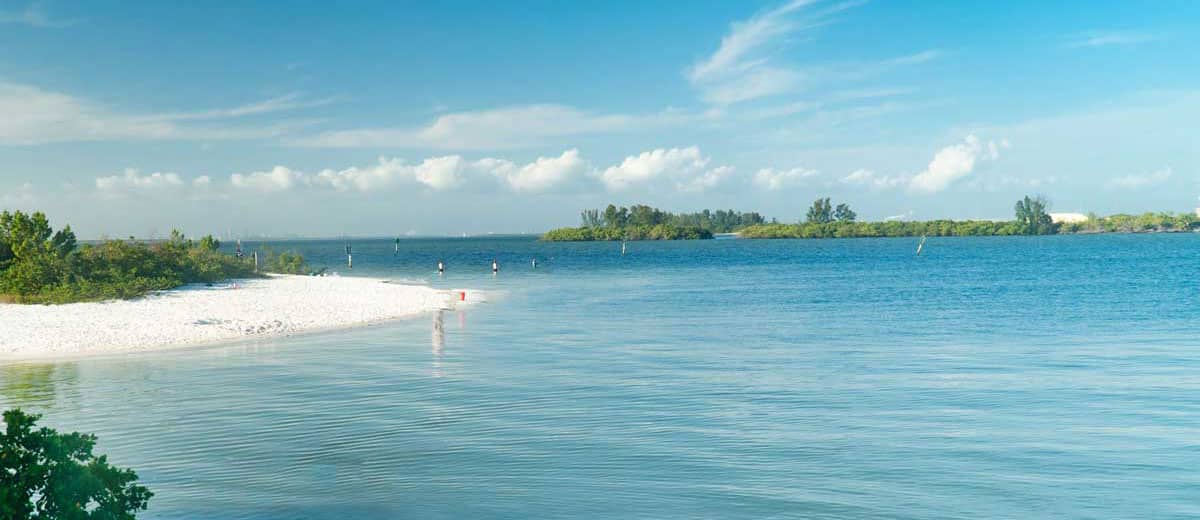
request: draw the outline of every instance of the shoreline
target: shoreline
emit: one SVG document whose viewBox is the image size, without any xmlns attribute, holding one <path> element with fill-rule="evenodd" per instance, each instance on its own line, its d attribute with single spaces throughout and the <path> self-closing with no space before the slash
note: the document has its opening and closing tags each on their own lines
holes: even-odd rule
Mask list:
<svg viewBox="0 0 1200 520">
<path fill-rule="evenodd" d="M 129 300 L 51 305 L 0 304 L 0 364 L 60 360 L 222 345 L 257 338 L 273 338 L 373 325 L 483 301 L 477 292 L 469 290 L 467 302 L 454 298 L 459 290 L 443 290 L 421 285 L 408 285 L 377 278 L 273 275 L 262 279 L 232 280 L 210 286 L 193 284 Z"/>
</svg>

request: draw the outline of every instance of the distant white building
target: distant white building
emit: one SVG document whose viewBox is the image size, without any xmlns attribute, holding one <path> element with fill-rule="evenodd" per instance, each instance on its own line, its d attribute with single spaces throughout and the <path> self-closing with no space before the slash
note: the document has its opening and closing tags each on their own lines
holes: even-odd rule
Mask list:
<svg viewBox="0 0 1200 520">
<path fill-rule="evenodd" d="M 1049 213 L 1052 222 L 1057 224 L 1061 223 L 1065 223 L 1069 224 L 1074 223 L 1082 223 L 1088 221 L 1088 216 L 1081 213 Z M 1198 209 L 1198 214 L 1200 214 L 1200 209 Z"/>
<path fill-rule="evenodd" d="M 1199 207 L 1195 209 L 1195 215 L 1198 217 L 1200 217 L 1200 207 Z"/>
</svg>

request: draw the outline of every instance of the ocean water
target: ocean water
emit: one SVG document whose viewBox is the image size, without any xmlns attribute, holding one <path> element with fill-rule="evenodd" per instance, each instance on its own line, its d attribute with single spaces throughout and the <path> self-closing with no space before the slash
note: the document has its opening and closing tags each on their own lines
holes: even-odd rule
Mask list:
<svg viewBox="0 0 1200 520">
<path fill-rule="evenodd" d="M 613 243 L 551 244 L 528 238 L 404 240 L 397 255 L 390 241 L 356 241 L 354 270 L 345 270 L 342 241 L 278 243 L 346 275 L 365 275 L 489 291 L 487 304 L 376 326 L 204 348 L 56 363 L 0 366 L 0 406 L 20 406 L 46 415 L 44 422 L 61 429 L 94 432 L 114 463 L 135 468 L 156 495 L 145 519 L 526 518 L 1071 518 L 1196 518 L 1200 510 L 1200 234 L 930 239 L 921 258 L 912 239 L 774 241 L 632 242 L 625 257 Z M 432 273 L 439 257 L 448 264 L 445 278 Z M 502 263 L 499 277 L 489 273 L 492 257 Z"/>
</svg>

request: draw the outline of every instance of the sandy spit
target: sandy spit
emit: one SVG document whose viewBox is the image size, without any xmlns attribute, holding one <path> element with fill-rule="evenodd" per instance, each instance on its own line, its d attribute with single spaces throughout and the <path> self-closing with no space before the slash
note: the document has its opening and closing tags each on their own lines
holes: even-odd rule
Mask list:
<svg viewBox="0 0 1200 520">
<path fill-rule="evenodd" d="M 59 305 L 28 305 L 0 304 L 0 362 L 33 359 L 50 359 L 134 352 L 239 340 L 257 336 L 274 336 L 362 325 L 405 317 L 463 304 L 458 291 L 445 291 L 417 285 L 405 285 L 372 278 L 344 277 L 274 276 L 264 279 L 242 280 L 208 286 L 191 285 L 133 300 Z M 481 299 L 477 293 L 468 292 L 467 303 Z"/>
</svg>

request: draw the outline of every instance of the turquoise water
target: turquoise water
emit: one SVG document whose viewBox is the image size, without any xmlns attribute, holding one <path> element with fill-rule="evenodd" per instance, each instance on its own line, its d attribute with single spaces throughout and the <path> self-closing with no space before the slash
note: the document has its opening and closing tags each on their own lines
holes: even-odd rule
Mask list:
<svg viewBox="0 0 1200 520">
<path fill-rule="evenodd" d="M 492 291 L 490 304 L 378 326 L 209 348 L 51 364 L 0 367 L 0 406 L 19 405 L 45 414 L 48 425 L 100 434 L 100 448 L 119 464 L 134 467 L 156 494 L 146 518 L 923 518 L 1194 518 L 1200 511 L 1200 309 L 1197 305 L 1200 235 L 930 238 L 924 257 L 914 257 L 915 239 L 634 243 L 623 258 L 617 244 L 543 244 L 528 238 L 405 240 L 396 256 L 391 241 L 355 242 L 354 273 Z M 342 242 L 295 242 L 317 264 L 341 265 Z M 438 257 L 448 262 L 444 280 L 431 275 Z M 495 256 L 503 270 L 493 279 L 488 263 Z"/>
</svg>

